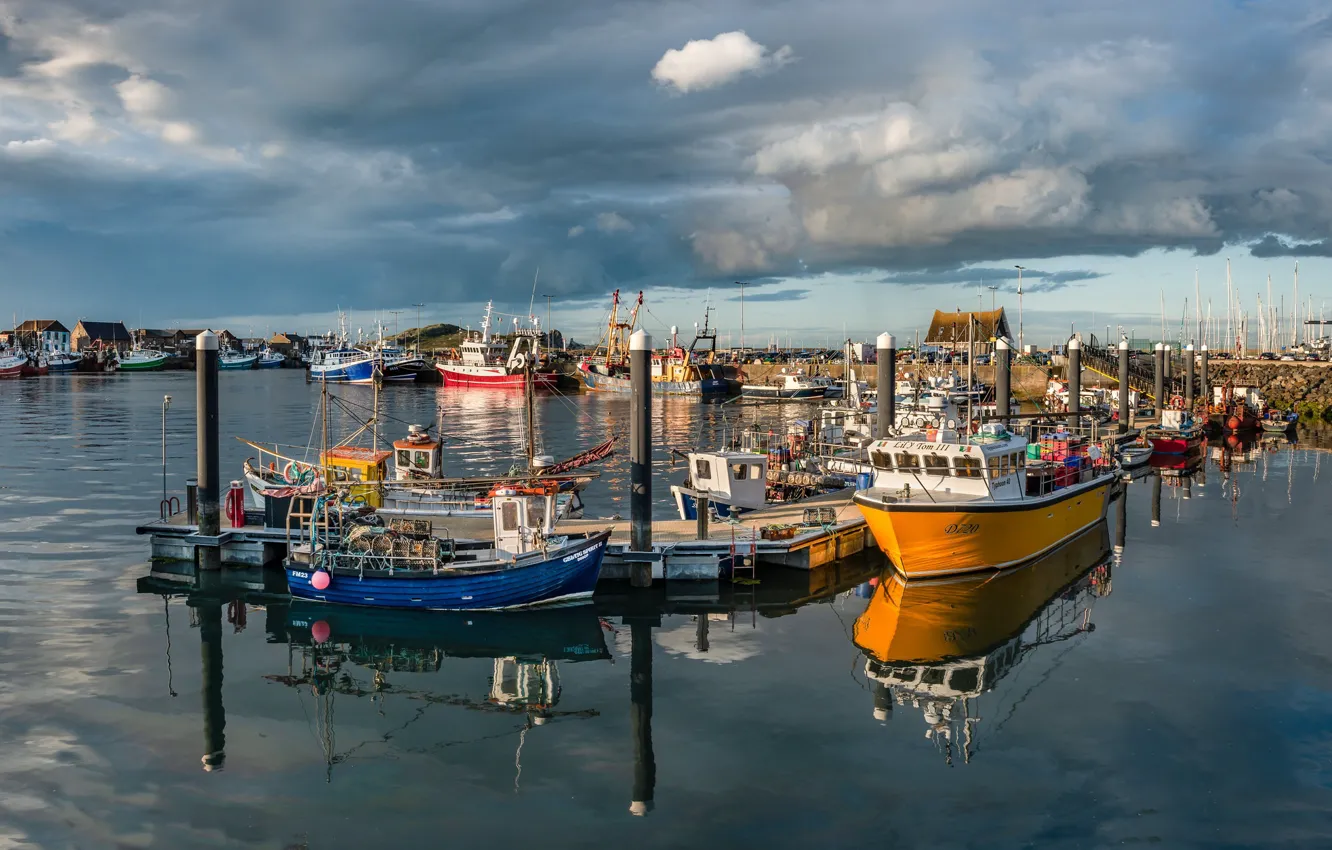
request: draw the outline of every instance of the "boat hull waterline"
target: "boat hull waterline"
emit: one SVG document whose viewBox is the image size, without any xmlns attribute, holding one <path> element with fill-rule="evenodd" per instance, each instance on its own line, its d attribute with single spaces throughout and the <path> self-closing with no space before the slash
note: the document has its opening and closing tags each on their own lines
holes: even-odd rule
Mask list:
<svg viewBox="0 0 1332 850">
<path fill-rule="evenodd" d="M 855 500 L 880 548 L 907 577 L 939 576 L 1008 568 L 1037 558 L 1107 516 L 1113 477 L 1103 476 L 1043 496 L 1003 502 L 897 503 L 883 491 L 868 490 L 856 493 Z"/>
<path fill-rule="evenodd" d="M 577 602 L 592 597 L 611 532 L 605 531 L 558 550 L 554 556 L 521 565 L 476 572 L 443 568 L 435 575 L 360 576 L 352 571 L 334 570 L 327 588 L 319 591 L 311 584 L 315 569 L 305 565 L 288 564 L 286 571 L 292 597 L 313 601 L 372 607 L 431 610 L 492 610 Z"/>
<path fill-rule="evenodd" d="M 523 372 L 509 372 L 502 367 L 471 367 L 437 364 L 436 367 L 442 377 L 445 386 L 473 387 L 499 389 L 522 389 L 525 385 L 525 377 Z M 558 378 L 554 372 L 532 372 L 534 387 L 540 389 L 552 389 L 556 387 Z"/>
</svg>

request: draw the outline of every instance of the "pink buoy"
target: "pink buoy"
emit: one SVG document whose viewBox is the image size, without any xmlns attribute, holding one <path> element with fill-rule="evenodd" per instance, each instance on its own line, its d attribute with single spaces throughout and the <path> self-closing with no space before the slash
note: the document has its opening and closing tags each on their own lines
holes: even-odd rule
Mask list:
<svg viewBox="0 0 1332 850">
<path fill-rule="evenodd" d="M 323 590 L 328 588 L 330 584 L 330 576 L 325 570 L 318 570 L 313 575 L 311 579 L 312 586 L 317 590 Z"/>
<path fill-rule="evenodd" d="M 320 620 L 312 624 L 311 629 L 311 635 L 314 641 L 321 644 L 327 642 L 331 635 L 331 628 L 327 622 Z"/>
</svg>

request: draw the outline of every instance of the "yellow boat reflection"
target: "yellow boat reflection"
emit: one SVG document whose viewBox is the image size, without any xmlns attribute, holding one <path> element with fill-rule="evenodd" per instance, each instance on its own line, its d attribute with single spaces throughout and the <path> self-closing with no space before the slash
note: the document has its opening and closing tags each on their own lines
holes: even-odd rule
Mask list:
<svg viewBox="0 0 1332 850">
<path fill-rule="evenodd" d="M 1092 631 L 1090 612 L 1095 599 L 1109 595 L 1111 570 L 1108 526 L 1104 519 L 1055 550 L 1025 566 L 1004 572 L 934 580 L 908 580 L 895 572 L 886 573 L 854 627 L 853 642 L 868 656 L 865 671 L 874 689 L 875 717 L 886 721 L 896 705 L 921 709 L 928 725 L 927 736 L 939 746 L 951 763 L 954 740 L 960 741 L 964 759 L 970 760 L 974 724 L 980 719 L 974 700 L 1018 666 L 1033 648 Z"/>
</svg>

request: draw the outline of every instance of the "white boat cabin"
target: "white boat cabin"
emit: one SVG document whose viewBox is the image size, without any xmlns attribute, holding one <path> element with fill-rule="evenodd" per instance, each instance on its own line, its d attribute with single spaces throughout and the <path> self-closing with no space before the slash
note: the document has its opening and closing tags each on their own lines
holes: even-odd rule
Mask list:
<svg viewBox="0 0 1332 850">
<path fill-rule="evenodd" d="M 1232 388 L 1234 402 L 1243 402 L 1255 410 L 1262 410 L 1266 403 L 1258 387 L 1236 385 Z M 1226 403 L 1226 386 L 1222 384 L 1213 387 L 1213 400 L 1215 405 L 1222 405 Z"/>
<path fill-rule="evenodd" d="M 957 431 L 942 430 L 931 440 L 922 435 L 876 441 L 869 446 L 869 457 L 874 470 L 874 488 L 905 492 L 915 491 L 929 498 L 947 494 L 951 499 L 988 498 L 999 500 L 1023 498 L 1026 492 L 1026 439 L 1006 432 L 998 425 L 990 424 L 983 427 L 977 443 L 963 443 Z"/>
<path fill-rule="evenodd" d="M 427 480 L 442 478 L 441 443 L 429 436 L 427 427 L 420 425 L 409 425 L 406 439 L 394 441 L 394 481 Z"/>
<path fill-rule="evenodd" d="M 686 455 L 689 466 L 689 477 L 688 486 L 701 493 L 705 493 L 711 502 L 743 509 L 755 509 L 763 507 L 766 502 L 767 472 L 768 458 L 764 455 L 744 452 L 691 452 Z"/>
<path fill-rule="evenodd" d="M 493 520 L 496 553 L 501 558 L 515 558 L 546 547 L 547 542 L 556 543 L 554 531 L 557 514 L 557 496 L 554 488 L 503 488 L 494 491 L 492 498 Z"/>
</svg>

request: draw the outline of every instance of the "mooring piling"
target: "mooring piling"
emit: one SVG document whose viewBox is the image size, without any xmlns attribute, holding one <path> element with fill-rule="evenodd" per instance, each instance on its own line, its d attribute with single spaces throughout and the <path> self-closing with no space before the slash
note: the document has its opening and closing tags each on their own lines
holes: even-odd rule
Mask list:
<svg viewBox="0 0 1332 850">
<path fill-rule="evenodd" d="M 1153 482 L 1151 512 L 1151 527 L 1160 527 L 1161 507 L 1162 479 L 1159 473 L 1152 476 Z"/>
<path fill-rule="evenodd" d="M 1208 404 L 1210 396 L 1208 364 L 1209 362 L 1208 346 L 1204 343 L 1200 347 L 1200 369 L 1199 394 L 1204 405 Z"/>
<path fill-rule="evenodd" d="M 876 341 L 877 373 L 877 396 L 878 400 L 877 415 L 878 434 L 881 439 L 889 435 L 895 423 L 895 373 L 896 357 L 895 338 L 892 334 L 884 333 L 878 336 Z"/>
<path fill-rule="evenodd" d="M 1173 354 L 1171 346 L 1168 343 L 1163 346 L 1163 358 L 1164 378 L 1165 386 L 1172 395 L 1174 391 L 1173 378 Z"/>
<path fill-rule="evenodd" d="M 1000 337 L 995 342 L 995 416 L 1000 417 L 1010 416 L 1011 384 L 1011 346 L 1006 338 Z"/>
<path fill-rule="evenodd" d="M 634 745 L 634 772 L 630 813 L 636 816 L 644 816 L 653 810 L 656 772 L 652 738 L 653 688 L 652 657 L 653 653 L 652 634 L 653 623 L 646 617 L 626 618 L 630 624 L 631 653 L 630 664 L 631 727 Z M 657 617 L 652 619 L 659 625 L 661 619 Z"/>
<path fill-rule="evenodd" d="M 1154 379 L 1154 401 L 1158 419 L 1162 410 L 1166 407 L 1165 389 L 1164 352 L 1164 344 L 1159 342 L 1155 344 L 1153 355 Z"/>
<path fill-rule="evenodd" d="M 1184 348 L 1184 372 L 1185 376 L 1184 389 L 1185 409 L 1192 410 L 1194 405 L 1195 391 L 1195 362 L 1194 346 L 1190 343 Z"/>
<path fill-rule="evenodd" d="M 1127 339 L 1121 339 L 1118 351 L 1118 364 L 1119 386 L 1118 409 L 1119 418 L 1117 430 L 1120 434 L 1127 433 L 1129 426 L 1129 414 L 1130 410 L 1129 399 L 1130 392 L 1129 383 L 1129 344 Z"/>
<path fill-rule="evenodd" d="M 652 545 L 651 416 L 652 412 L 651 377 L 652 338 L 646 331 L 640 329 L 630 337 L 630 372 L 631 394 L 630 427 L 630 551 L 637 553 L 651 553 Z M 650 586 L 652 579 L 652 560 L 633 560 L 630 565 L 631 585 L 638 587 Z"/>
<path fill-rule="evenodd" d="M 1070 428 L 1077 428 L 1080 417 L 1081 383 L 1081 344 L 1079 339 L 1075 336 L 1070 338 L 1067 345 L 1068 363 L 1067 369 L 1068 387 L 1068 423 Z"/>
<path fill-rule="evenodd" d="M 220 472 L 219 449 L 218 382 L 219 350 L 218 337 L 210 331 L 205 331 L 196 337 L 196 390 L 197 396 L 196 423 L 198 481 L 198 534 L 215 538 L 220 535 Z M 220 549 L 215 545 L 198 547 L 198 564 L 201 569 L 220 569 Z"/>
<path fill-rule="evenodd" d="M 204 771 L 217 771 L 223 768 L 225 757 L 225 713 L 222 696 L 223 671 L 222 628 L 222 603 L 219 598 L 208 597 L 200 601 L 195 607 L 197 612 L 201 642 L 201 663 L 202 679 L 204 754 L 201 760 Z"/>
</svg>

